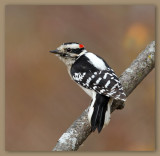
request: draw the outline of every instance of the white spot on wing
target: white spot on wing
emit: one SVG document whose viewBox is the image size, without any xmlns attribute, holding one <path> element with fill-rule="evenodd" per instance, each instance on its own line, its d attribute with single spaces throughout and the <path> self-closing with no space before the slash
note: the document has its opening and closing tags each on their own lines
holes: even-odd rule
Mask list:
<svg viewBox="0 0 160 156">
<path fill-rule="evenodd" d="M 94 86 L 93 89 L 95 90 L 97 87 L 98 86 Z"/>
<path fill-rule="evenodd" d="M 80 74 L 82 73 L 76 73 L 73 75 L 73 79 L 77 81 L 82 81 L 84 76 L 85 76 L 86 73 Z"/>
<path fill-rule="evenodd" d="M 109 73 L 105 73 L 103 77 L 103 79 L 106 79 L 107 77 L 107 75 L 113 76 L 113 75 Z"/>
<path fill-rule="evenodd" d="M 118 83 L 116 83 L 111 89 L 111 90 L 115 89 L 118 85 Z"/>
<path fill-rule="evenodd" d="M 100 93 L 104 93 L 105 91 L 105 89 L 101 89 L 100 92 Z"/>
<path fill-rule="evenodd" d="M 103 78 L 104 79 L 108 78 L 107 77 L 107 73 L 106 72 Z"/>
<path fill-rule="evenodd" d="M 96 84 L 100 84 L 98 83 L 103 79 L 101 77 L 97 79 Z"/>
<path fill-rule="evenodd" d="M 108 80 L 105 86 L 106 89 L 109 85 L 110 83 L 110 80 Z"/>
<path fill-rule="evenodd" d="M 88 87 L 91 80 L 92 80 L 91 77 L 89 77 L 86 82 L 86 84 Z"/>
</svg>

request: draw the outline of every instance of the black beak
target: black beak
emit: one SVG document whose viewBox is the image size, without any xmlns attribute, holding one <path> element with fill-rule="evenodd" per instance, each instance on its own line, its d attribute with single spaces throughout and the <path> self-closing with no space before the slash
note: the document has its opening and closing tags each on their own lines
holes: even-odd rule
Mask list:
<svg viewBox="0 0 160 156">
<path fill-rule="evenodd" d="M 57 50 L 48 51 L 55 54 L 60 54 L 60 52 L 56 49 Z"/>
</svg>

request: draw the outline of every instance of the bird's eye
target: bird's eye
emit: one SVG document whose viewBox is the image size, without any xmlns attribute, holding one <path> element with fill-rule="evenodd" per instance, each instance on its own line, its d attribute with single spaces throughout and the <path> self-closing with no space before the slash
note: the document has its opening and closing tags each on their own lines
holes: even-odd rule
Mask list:
<svg viewBox="0 0 160 156">
<path fill-rule="evenodd" d="M 70 52 L 72 50 L 69 48 L 67 48 L 67 52 Z"/>
</svg>

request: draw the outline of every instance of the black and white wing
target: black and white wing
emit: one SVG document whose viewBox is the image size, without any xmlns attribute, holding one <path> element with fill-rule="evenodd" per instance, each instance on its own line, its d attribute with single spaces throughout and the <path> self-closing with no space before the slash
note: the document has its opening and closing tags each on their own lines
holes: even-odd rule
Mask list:
<svg viewBox="0 0 160 156">
<path fill-rule="evenodd" d="M 73 64 L 71 69 L 71 73 L 73 80 L 83 87 L 88 89 L 93 90 L 98 93 L 109 97 L 113 97 L 115 99 L 125 101 L 126 97 L 125 92 L 124 94 L 123 88 L 119 80 L 114 72 L 103 59 L 103 63 L 104 62 L 106 67 L 103 71 L 103 68 L 102 70 L 94 66 L 91 61 L 84 56 L 80 56 L 82 57 L 78 59 L 75 64 Z M 102 60 L 99 56 L 98 58 L 99 58 Z"/>
</svg>

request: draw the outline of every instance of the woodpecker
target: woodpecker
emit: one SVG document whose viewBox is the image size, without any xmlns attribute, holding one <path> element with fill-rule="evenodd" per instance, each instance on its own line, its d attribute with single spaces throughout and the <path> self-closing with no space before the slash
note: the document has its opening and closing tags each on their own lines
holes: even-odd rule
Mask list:
<svg viewBox="0 0 160 156">
<path fill-rule="evenodd" d="M 110 122 L 111 114 L 111 106 L 114 99 L 124 101 L 126 100 L 126 95 L 123 90 L 123 88 L 118 78 L 114 72 L 112 68 L 110 68 L 106 61 L 99 56 L 91 52 L 88 52 L 85 48 L 83 44 L 81 44 L 74 42 L 67 42 L 69 43 L 64 43 L 55 50 L 50 51 L 50 52 L 55 54 L 64 62 L 67 67 L 68 72 L 72 80 L 73 80 L 90 96 L 92 100 L 89 108 L 88 115 L 88 119 L 91 126 L 91 131 L 93 132 L 97 129 L 99 133 L 101 132 L 102 128 Z"/>
</svg>

